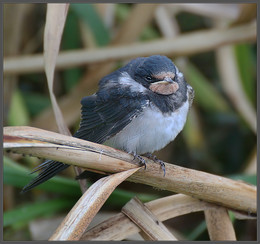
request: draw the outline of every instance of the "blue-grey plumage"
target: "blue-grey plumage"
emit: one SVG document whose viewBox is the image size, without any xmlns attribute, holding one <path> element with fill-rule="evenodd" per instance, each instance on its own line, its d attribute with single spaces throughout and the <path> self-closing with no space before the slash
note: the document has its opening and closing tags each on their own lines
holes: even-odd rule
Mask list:
<svg viewBox="0 0 260 244">
<path fill-rule="evenodd" d="M 136 155 L 154 152 L 166 146 L 169 142 L 173 141 L 178 134 L 183 128 L 187 117 L 188 111 L 192 103 L 194 95 L 192 87 L 186 83 L 183 75 L 173 63 L 170 59 L 164 56 L 154 55 L 155 56 L 137 58 L 131 61 L 125 66 L 115 71 L 101 79 L 99 83 L 99 89 L 95 94 L 83 98 L 81 102 L 82 107 L 80 127 L 78 131 L 73 135 L 75 137 L 98 143 L 103 143 Z M 27 191 L 52 177 L 69 166 L 61 162 L 47 160 L 36 169 L 41 171 L 34 180 L 24 187 L 23 192 Z"/>
</svg>

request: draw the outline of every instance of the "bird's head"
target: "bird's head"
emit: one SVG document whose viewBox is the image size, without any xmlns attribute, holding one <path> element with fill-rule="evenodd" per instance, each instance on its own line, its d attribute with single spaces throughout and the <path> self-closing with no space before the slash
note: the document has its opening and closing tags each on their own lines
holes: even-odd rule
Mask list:
<svg viewBox="0 0 260 244">
<path fill-rule="evenodd" d="M 155 93 L 163 95 L 170 95 L 176 93 L 180 89 L 183 82 L 184 81 L 182 73 L 178 69 L 173 63 L 170 59 L 165 56 L 158 55 L 154 55 L 149 57 L 136 59 L 134 63 L 132 64 L 132 68 L 130 74 L 133 79 L 137 82 L 141 84 L 146 88 L 149 89 Z"/>
</svg>

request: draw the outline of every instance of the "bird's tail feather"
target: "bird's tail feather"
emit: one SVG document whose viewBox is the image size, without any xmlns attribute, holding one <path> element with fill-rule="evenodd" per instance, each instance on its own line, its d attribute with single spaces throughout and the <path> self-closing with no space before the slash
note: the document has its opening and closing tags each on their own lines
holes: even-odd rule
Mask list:
<svg viewBox="0 0 260 244">
<path fill-rule="evenodd" d="M 37 177 L 36 177 L 28 184 L 22 189 L 22 193 L 24 193 L 35 187 L 40 184 L 46 181 L 54 176 L 63 170 L 70 166 L 70 165 L 60 162 L 51 160 L 48 160 L 46 161 L 37 167 L 36 167 L 32 173 L 42 170 L 38 175 Z"/>
</svg>

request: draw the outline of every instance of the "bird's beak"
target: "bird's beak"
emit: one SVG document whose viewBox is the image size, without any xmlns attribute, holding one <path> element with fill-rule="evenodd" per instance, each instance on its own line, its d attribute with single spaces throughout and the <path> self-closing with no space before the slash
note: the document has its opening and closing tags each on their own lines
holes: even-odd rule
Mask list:
<svg viewBox="0 0 260 244">
<path fill-rule="evenodd" d="M 152 83 L 153 84 L 163 84 L 174 83 L 173 79 L 167 76 L 166 78 L 165 76 L 163 80 Z"/>
<path fill-rule="evenodd" d="M 165 79 L 162 80 L 162 82 L 169 83 L 174 83 L 173 79 L 167 76 L 163 78 Z"/>
<path fill-rule="evenodd" d="M 151 84 L 149 88 L 151 90 L 156 93 L 164 95 L 169 95 L 175 93 L 179 88 L 179 86 L 177 82 L 173 81 L 171 77 L 166 76 L 163 80 L 152 83 Z"/>
</svg>

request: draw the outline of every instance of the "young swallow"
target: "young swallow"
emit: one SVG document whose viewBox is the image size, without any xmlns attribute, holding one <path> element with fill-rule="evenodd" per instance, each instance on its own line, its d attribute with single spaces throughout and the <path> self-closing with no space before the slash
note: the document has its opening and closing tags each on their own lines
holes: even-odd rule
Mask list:
<svg viewBox="0 0 260 244">
<path fill-rule="evenodd" d="M 185 80 L 183 75 L 169 58 L 165 56 L 156 55 L 148 57 L 141 57 L 134 59 L 124 66 L 101 79 L 99 83 L 99 89 L 95 94 L 85 97 L 81 100 L 81 117 L 80 128 L 74 135 L 74 137 L 101 144 L 103 143 L 110 146 L 130 153 L 142 160 L 140 156 L 144 154 L 148 155 L 165 147 L 169 142 L 173 141 L 178 134 L 183 128 L 194 97 L 194 92 L 192 88 Z M 35 169 L 34 172 L 41 171 L 38 176 L 22 189 L 23 193 L 44 182 L 71 165 L 51 160 L 47 160 Z M 158 160 L 163 167 L 163 162 Z"/>
</svg>

